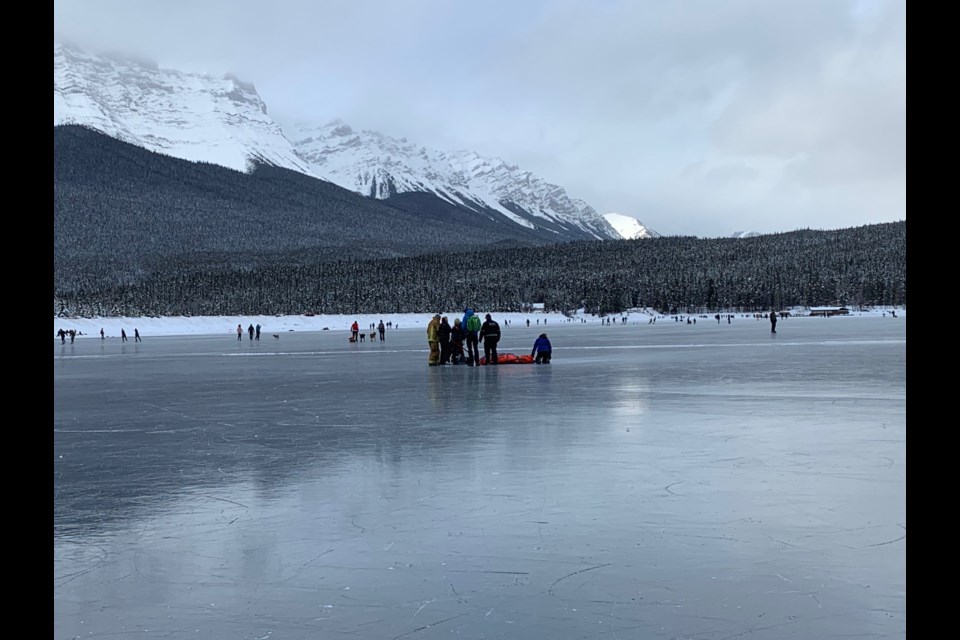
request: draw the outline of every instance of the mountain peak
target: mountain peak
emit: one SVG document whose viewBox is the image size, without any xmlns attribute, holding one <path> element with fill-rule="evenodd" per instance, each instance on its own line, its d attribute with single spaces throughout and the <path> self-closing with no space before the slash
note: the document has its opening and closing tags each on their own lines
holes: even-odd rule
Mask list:
<svg viewBox="0 0 960 640">
<path fill-rule="evenodd" d="M 246 172 L 258 162 L 289 169 L 333 183 L 366 196 L 383 199 L 406 193 L 431 193 L 450 204 L 510 222 L 560 240 L 620 237 L 607 220 L 582 200 L 571 198 L 564 189 L 499 157 L 483 157 L 473 151 L 445 152 L 370 130 L 357 130 L 338 118 L 324 124 L 296 123 L 282 126 L 271 118 L 253 83 L 228 73 L 218 78 L 166 69 L 127 56 L 105 57 L 54 42 L 54 125 L 80 124 L 147 149 L 186 160 L 211 163 Z"/>
<path fill-rule="evenodd" d="M 602 239 L 618 238 L 613 228 L 591 207 L 583 201 L 570 198 L 562 187 L 552 184 L 499 157 L 484 157 L 472 150 L 444 151 L 428 148 L 410 141 L 406 137 L 396 138 L 368 129 L 358 132 L 339 119 L 319 127 L 302 123 L 285 124 L 283 129 L 301 158 L 311 166 L 315 175 L 358 193 L 384 199 L 401 193 L 414 192 L 432 193 L 454 205 L 495 210 L 515 223 L 530 228 L 546 227 L 572 230 L 580 236 Z"/>
<path fill-rule="evenodd" d="M 253 163 L 265 163 L 309 174 L 309 169 L 296 154 L 276 123 L 267 116 L 266 106 L 253 85 L 229 73 L 219 78 L 164 69 L 126 55 L 109 56 L 93 55 L 77 48 L 54 43 L 54 124 L 82 124 L 118 139 L 133 143 L 153 151 L 192 161 L 209 162 L 241 171 L 249 170 Z"/>
<path fill-rule="evenodd" d="M 603 215 L 604 219 L 615 229 L 621 238 L 626 239 L 635 239 L 660 237 L 660 234 L 647 228 L 633 216 L 617 213 L 608 213 Z"/>
</svg>

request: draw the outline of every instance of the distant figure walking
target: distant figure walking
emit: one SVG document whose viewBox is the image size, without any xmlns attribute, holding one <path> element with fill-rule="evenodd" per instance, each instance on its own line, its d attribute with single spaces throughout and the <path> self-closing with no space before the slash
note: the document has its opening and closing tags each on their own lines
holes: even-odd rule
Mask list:
<svg viewBox="0 0 960 640">
<path fill-rule="evenodd" d="M 498 365 L 497 344 L 501 336 L 500 327 L 498 323 L 492 319 L 490 314 L 485 314 L 485 321 L 482 325 L 478 336 L 483 339 L 486 364 L 491 365 Z"/>
<path fill-rule="evenodd" d="M 135 335 L 135 342 L 142 342 L 142 340 L 139 333 L 137 328 L 136 327 L 134 331 Z"/>
<path fill-rule="evenodd" d="M 248 328 L 249 340 L 253 341 L 255 330 L 253 324 L 251 323 Z"/>
<path fill-rule="evenodd" d="M 546 333 L 542 333 L 536 340 L 532 349 L 531 356 L 535 356 L 535 364 L 546 364 L 550 363 L 552 351 L 552 347 Z"/>
<path fill-rule="evenodd" d="M 104 340 L 105 338 L 105 333 L 103 328 L 101 328 L 100 333 L 101 339 Z"/>
<path fill-rule="evenodd" d="M 242 326 L 238 323 L 237 330 L 237 340 L 240 341 L 242 340 L 243 331 Z"/>
<path fill-rule="evenodd" d="M 125 329 L 121 329 L 121 336 L 122 342 L 124 342 L 128 341 L 127 334 L 126 336 Z"/>
<path fill-rule="evenodd" d="M 258 324 L 256 325 L 255 340 L 259 341 L 260 340 L 261 330 L 261 326 L 262 325 Z"/>
<path fill-rule="evenodd" d="M 769 317 L 771 325 L 771 333 L 776 334 L 777 315 L 775 311 L 771 310 Z"/>
<path fill-rule="evenodd" d="M 61 344 L 65 344 L 66 335 L 66 331 L 64 329 L 60 328 L 57 333 L 61 340 Z"/>
<path fill-rule="evenodd" d="M 440 362 L 439 333 L 440 320 L 441 318 L 440 314 L 436 314 L 427 325 L 427 339 L 429 348 L 428 361 L 428 366 L 439 366 Z"/>
<path fill-rule="evenodd" d="M 74 343 L 75 338 L 77 333 L 75 329 L 71 329 L 69 332 L 70 338 L 71 340 L 71 344 Z"/>
<path fill-rule="evenodd" d="M 357 321 L 354 321 L 351 327 L 352 337 L 354 342 L 358 342 L 359 332 L 359 326 Z"/>
<path fill-rule="evenodd" d="M 384 323 L 381 319 L 377 328 L 378 330 L 380 341 L 383 342 L 385 337 L 385 327 Z"/>
</svg>

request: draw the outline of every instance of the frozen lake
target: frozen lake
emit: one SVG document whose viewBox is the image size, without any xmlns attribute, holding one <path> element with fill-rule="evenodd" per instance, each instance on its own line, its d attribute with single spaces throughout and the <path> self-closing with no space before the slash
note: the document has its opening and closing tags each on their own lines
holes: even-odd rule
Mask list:
<svg viewBox="0 0 960 640">
<path fill-rule="evenodd" d="M 500 352 L 529 353 L 536 335 L 547 329 L 555 349 L 552 365 L 428 367 L 424 329 L 388 330 L 386 342 L 349 345 L 343 332 L 295 332 L 254 342 L 222 336 L 148 337 L 141 343 L 86 338 L 54 346 L 54 639 L 97 638 L 311 639 L 328 638 L 416 639 L 453 637 L 518 639 L 634 638 L 759 639 L 902 638 L 906 632 L 906 318 L 785 318 L 771 335 L 768 322 L 750 319 L 604 326 L 505 326 Z"/>
</svg>

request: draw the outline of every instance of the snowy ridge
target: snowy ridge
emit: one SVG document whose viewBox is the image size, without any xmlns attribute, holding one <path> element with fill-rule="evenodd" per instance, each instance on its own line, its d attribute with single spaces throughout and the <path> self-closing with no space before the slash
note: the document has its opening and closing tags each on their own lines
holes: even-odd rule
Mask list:
<svg viewBox="0 0 960 640">
<path fill-rule="evenodd" d="M 54 126 L 68 124 L 84 125 L 121 140 L 160 153 L 195 162 L 206 162 L 248 172 L 254 162 L 263 162 L 319 178 L 372 198 L 384 199 L 403 192 L 429 192 L 457 206 L 496 211 L 514 223 L 550 235 L 563 236 L 564 230 L 599 239 L 613 239 L 621 237 L 607 221 L 584 201 L 570 198 L 564 189 L 499 158 L 485 158 L 471 151 L 446 152 L 433 150 L 371 131 L 356 132 L 340 120 L 321 125 L 306 123 L 282 127 L 267 114 L 267 108 L 254 86 L 229 75 L 219 78 L 164 69 L 147 62 L 95 55 L 55 42 L 54 47 Z"/>
<path fill-rule="evenodd" d="M 758 232 L 752 231 L 737 231 L 728 236 L 731 238 L 745 238 L 756 237 L 762 235 Z"/>
<path fill-rule="evenodd" d="M 158 68 L 147 63 L 97 56 L 54 43 L 54 125 L 77 124 L 88 126 L 111 136 L 153 151 L 191 161 L 207 162 L 242 171 L 249 170 L 251 162 L 259 161 L 309 174 L 309 167 L 298 157 L 278 126 L 267 114 L 265 105 L 252 85 L 231 76 L 215 78 Z"/>
<path fill-rule="evenodd" d="M 537 218 L 569 227 L 573 226 L 597 238 L 606 239 L 618 237 L 602 217 L 584 201 L 570 198 L 563 189 L 498 158 L 485 158 L 472 151 L 445 152 L 431 149 L 369 130 L 356 131 L 340 119 L 321 126 L 302 123 L 285 124 L 283 129 L 299 154 L 310 166 L 316 175 L 361 194 L 383 199 L 398 193 L 413 191 L 430 192 L 447 201 L 472 208 L 482 206 L 496 210 L 517 223 L 533 229 Z M 518 215 L 517 207 L 528 216 Z"/>
<path fill-rule="evenodd" d="M 645 227 L 642 223 L 632 216 L 616 213 L 609 213 L 602 215 L 606 220 L 617 232 L 622 239 L 636 239 L 660 237 L 660 234 Z"/>
</svg>

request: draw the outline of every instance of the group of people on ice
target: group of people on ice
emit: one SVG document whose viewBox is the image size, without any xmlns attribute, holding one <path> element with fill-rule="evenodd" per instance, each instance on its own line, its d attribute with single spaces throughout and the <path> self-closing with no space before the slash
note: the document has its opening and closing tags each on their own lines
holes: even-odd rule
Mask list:
<svg viewBox="0 0 960 640">
<path fill-rule="evenodd" d="M 369 335 L 371 343 L 375 341 L 378 334 L 381 342 L 385 341 L 385 333 L 386 327 L 392 325 L 392 322 L 385 324 L 381 318 L 379 325 L 369 324 L 370 331 Z M 351 335 L 349 339 L 350 343 L 363 342 L 367 334 L 360 331 L 359 323 L 355 320 L 351 326 Z"/>
<path fill-rule="evenodd" d="M 66 331 L 62 328 L 58 330 L 57 335 L 61 340 L 61 344 L 65 344 L 67 335 L 70 337 L 70 342 L 73 343 L 77 335 L 84 335 L 73 329 Z M 142 342 L 138 329 L 134 328 L 135 342 Z M 121 329 L 121 338 L 122 342 L 127 342 L 128 340 L 125 329 Z M 106 339 L 105 331 L 102 327 L 99 333 L 102 341 Z"/>
<path fill-rule="evenodd" d="M 452 327 L 446 317 L 436 313 L 427 326 L 427 340 L 429 348 L 428 366 L 456 365 L 463 364 L 468 366 L 499 365 L 499 357 L 497 348 L 501 335 L 500 325 L 487 313 L 483 322 L 471 308 L 465 308 L 463 319 L 455 318 Z M 531 355 L 537 364 L 550 363 L 552 347 L 547 336 L 544 332 L 536 340 Z M 485 356 L 481 359 L 479 353 L 479 344 L 482 340 Z"/>
</svg>

